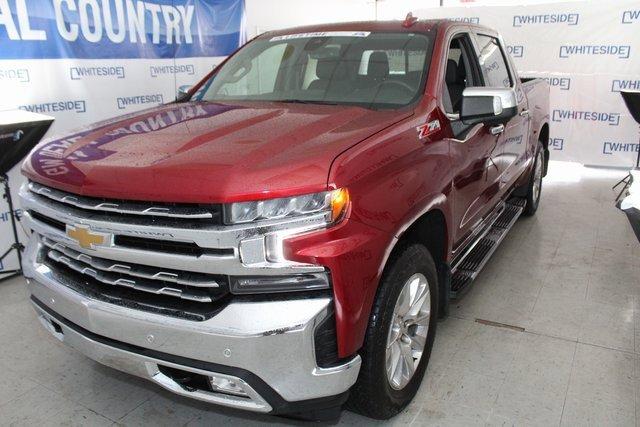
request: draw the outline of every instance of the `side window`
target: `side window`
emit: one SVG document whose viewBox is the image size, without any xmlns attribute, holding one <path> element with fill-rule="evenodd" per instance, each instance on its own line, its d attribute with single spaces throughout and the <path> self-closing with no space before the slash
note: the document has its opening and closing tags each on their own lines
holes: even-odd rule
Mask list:
<svg viewBox="0 0 640 427">
<path fill-rule="evenodd" d="M 220 89 L 221 94 L 234 96 L 245 95 L 248 93 L 257 93 L 262 94 L 274 92 L 277 77 L 280 70 L 285 64 L 286 59 L 284 54 L 288 44 L 282 43 L 268 48 L 263 51 L 250 61 L 242 65 L 235 71 L 234 76 L 237 80 L 224 84 Z"/>
<path fill-rule="evenodd" d="M 474 71 L 474 66 L 472 60 L 473 56 L 468 37 L 466 34 L 455 38 L 451 41 L 448 52 L 445 76 L 445 87 L 443 95 L 444 106 L 447 113 L 459 113 L 462 99 L 462 94 L 465 88 L 480 85 L 479 79 Z"/>
<path fill-rule="evenodd" d="M 477 38 L 479 45 L 479 52 L 478 59 L 485 81 L 485 86 L 492 87 L 512 87 L 512 82 L 506 62 L 504 54 L 497 39 L 489 36 L 478 34 Z"/>
</svg>

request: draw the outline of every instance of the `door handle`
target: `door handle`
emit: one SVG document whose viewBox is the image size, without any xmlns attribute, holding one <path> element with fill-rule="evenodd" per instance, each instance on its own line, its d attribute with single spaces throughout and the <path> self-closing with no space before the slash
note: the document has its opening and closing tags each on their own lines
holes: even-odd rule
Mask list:
<svg viewBox="0 0 640 427">
<path fill-rule="evenodd" d="M 505 127 L 502 123 L 501 125 L 495 126 L 490 128 L 490 131 L 492 135 L 497 135 L 502 133 L 503 132 L 504 132 Z"/>
<path fill-rule="evenodd" d="M 529 110 L 527 109 L 525 109 L 521 111 L 519 115 L 522 117 L 525 117 L 529 115 Z"/>
</svg>

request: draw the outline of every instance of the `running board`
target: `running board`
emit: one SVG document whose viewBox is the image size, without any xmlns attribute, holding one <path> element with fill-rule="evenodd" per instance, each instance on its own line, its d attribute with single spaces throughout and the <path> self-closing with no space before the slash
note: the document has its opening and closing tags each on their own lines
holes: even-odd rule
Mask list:
<svg viewBox="0 0 640 427">
<path fill-rule="evenodd" d="M 518 198 L 513 198 L 504 203 L 502 211 L 493 222 L 486 229 L 464 254 L 460 260 L 455 263 L 452 267 L 450 298 L 459 298 L 465 291 L 469 289 L 470 285 L 480 272 L 509 231 L 523 212 L 526 200 Z"/>
</svg>

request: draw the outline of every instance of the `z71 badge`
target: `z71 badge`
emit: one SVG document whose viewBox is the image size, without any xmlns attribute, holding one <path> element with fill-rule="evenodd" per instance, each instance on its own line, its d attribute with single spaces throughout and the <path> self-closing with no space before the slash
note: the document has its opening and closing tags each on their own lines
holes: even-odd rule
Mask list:
<svg viewBox="0 0 640 427">
<path fill-rule="evenodd" d="M 437 131 L 441 129 L 439 120 L 433 120 L 425 124 L 419 126 L 415 129 L 418 131 L 418 138 L 423 139 L 427 137 Z"/>
</svg>

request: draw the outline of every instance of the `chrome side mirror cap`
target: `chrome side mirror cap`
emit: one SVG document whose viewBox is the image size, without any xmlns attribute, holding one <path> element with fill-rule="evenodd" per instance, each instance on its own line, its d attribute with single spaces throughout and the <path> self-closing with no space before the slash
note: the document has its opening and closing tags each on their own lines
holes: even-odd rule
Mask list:
<svg viewBox="0 0 640 427">
<path fill-rule="evenodd" d="M 193 85 L 182 85 L 178 87 L 177 95 L 177 99 L 182 99 L 188 96 L 188 95 L 190 91 L 193 87 Z"/>
<path fill-rule="evenodd" d="M 504 124 L 510 119 L 517 115 L 517 102 L 515 90 L 510 88 L 470 87 L 463 90 L 460 114 L 461 121 L 468 125 L 483 123 L 490 125 Z"/>
</svg>

